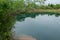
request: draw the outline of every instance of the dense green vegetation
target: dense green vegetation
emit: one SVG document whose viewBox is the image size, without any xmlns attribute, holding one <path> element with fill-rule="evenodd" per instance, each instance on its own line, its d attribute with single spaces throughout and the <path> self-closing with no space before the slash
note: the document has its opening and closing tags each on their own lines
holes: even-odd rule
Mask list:
<svg viewBox="0 0 60 40">
<path fill-rule="evenodd" d="M 15 16 L 11 15 L 11 13 L 7 12 L 11 10 L 10 6 L 7 0 L 0 0 L 0 40 L 12 40 L 12 37 L 11 30 L 14 23 L 14 17 Z"/>
<path fill-rule="evenodd" d="M 50 4 L 47 6 L 41 4 L 43 4 L 45 0 L 33 0 L 35 1 L 29 0 L 25 0 L 27 1 L 22 0 L 18 1 L 18 0 L 17 1 L 9 0 L 0 0 L 0 40 L 12 40 L 12 36 L 11 31 L 13 25 L 15 21 L 14 18 L 15 20 L 15 14 L 22 12 L 26 12 L 30 10 L 39 9 L 39 8 L 42 9 L 60 9 L 60 4 L 52 5 L 54 4 Z M 35 16 L 34 14 L 25 14 L 22 16 L 27 15 L 32 15 L 32 17 L 36 17 Z M 38 6 L 36 3 L 37 1 L 39 4 Z M 24 18 L 25 18 L 25 17 L 24 16 Z"/>
<path fill-rule="evenodd" d="M 15 1 L 13 0 L 4 0 L 0 1 L 0 11 L 4 10 L 5 7 L 5 11 L 7 9 L 9 9 L 8 13 L 9 12 L 18 12 L 16 11 L 20 12 L 23 11 L 21 12 L 26 11 L 27 11 L 31 9 L 31 10 L 38 9 L 60 9 L 60 4 L 54 4 L 56 5 L 52 4 L 44 5 L 44 2 L 47 0 L 32 0 L 34 1 L 30 0 L 19 0 L 21 1 L 17 0 Z M 4 7 L 2 7 L 3 5 Z M 2 3 L 2 1 L 3 1 L 3 2 Z M 40 4 L 37 4 L 38 3 Z M 8 7 L 9 7 L 10 8 L 8 8 Z"/>
<path fill-rule="evenodd" d="M 56 5 L 52 4 L 47 4 L 49 5 L 42 5 L 41 4 L 40 9 L 60 9 L 60 4 L 54 4 Z"/>
<path fill-rule="evenodd" d="M 21 1 L 16 1 L 12 2 L 13 4 L 13 8 L 21 11 L 27 11 L 31 9 L 31 10 L 38 9 L 60 9 L 60 4 L 54 4 L 56 5 L 52 4 L 44 5 L 44 2 L 47 0 L 43 0 L 39 1 L 41 0 L 37 0 L 31 1 L 33 0 L 29 0 L 23 1 L 25 0 L 19 0 Z M 37 3 L 38 1 L 39 5 L 35 3 Z M 22 5 L 21 6 L 21 4 L 22 4 Z"/>
</svg>

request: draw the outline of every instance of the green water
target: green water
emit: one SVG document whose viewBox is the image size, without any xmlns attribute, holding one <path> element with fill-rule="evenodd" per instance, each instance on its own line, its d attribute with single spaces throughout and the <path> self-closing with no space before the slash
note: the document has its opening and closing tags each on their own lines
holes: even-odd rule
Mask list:
<svg viewBox="0 0 60 40">
<path fill-rule="evenodd" d="M 60 40 L 60 15 L 59 14 L 51 13 L 24 13 L 17 15 L 16 20 L 16 22 L 14 26 L 16 27 L 14 28 L 13 29 L 13 33 L 14 31 L 13 35 L 16 35 L 13 37 L 17 37 L 16 38 L 22 35 L 29 35 L 35 38 L 37 39 L 35 40 Z"/>
</svg>

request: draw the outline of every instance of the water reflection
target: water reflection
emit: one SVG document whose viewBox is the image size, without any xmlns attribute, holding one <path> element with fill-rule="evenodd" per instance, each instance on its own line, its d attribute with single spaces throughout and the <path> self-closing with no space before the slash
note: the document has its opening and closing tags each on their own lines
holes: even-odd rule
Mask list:
<svg viewBox="0 0 60 40">
<path fill-rule="evenodd" d="M 44 12 L 39 12 L 37 13 L 21 13 L 18 15 L 17 15 L 16 19 L 19 21 L 24 21 L 25 19 L 25 18 L 29 17 L 34 18 L 39 15 L 49 15 L 47 16 L 56 15 L 54 16 L 59 17 L 60 15 L 59 13 L 55 13 L 47 12 L 42 13 Z"/>
<path fill-rule="evenodd" d="M 50 13 L 44 12 L 46 13 L 41 13 L 37 12 L 39 13 L 22 13 L 18 15 L 17 14 L 16 21 L 17 19 L 15 26 L 16 27 L 12 30 L 16 32 L 14 32 L 15 36 L 13 37 L 18 38 L 22 38 L 22 40 L 23 40 L 23 39 L 25 34 L 29 35 L 30 38 L 31 35 L 33 39 L 34 38 L 37 40 L 60 40 L 60 14 L 56 13 Z M 23 37 L 21 37 L 22 35 Z M 27 38 L 28 38 L 28 37 L 27 37 Z"/>
</svg>

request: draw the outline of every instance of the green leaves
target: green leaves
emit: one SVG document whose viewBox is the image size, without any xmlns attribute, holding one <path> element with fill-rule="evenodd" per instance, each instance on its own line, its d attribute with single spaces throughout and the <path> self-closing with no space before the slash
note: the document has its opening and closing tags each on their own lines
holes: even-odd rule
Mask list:
<svg viewBox="0 0 60 40">
<path fill-rule="evenodd" d="M 12 37 L 11 30 L 13 26 L 14 22 L 14 16 L 11 14 L 13 13 L 7 12 L 11 10 L 12 12 L 11 7 L 11 6 L 10 2 L 7 1 L 9 0 L 0 0 L 0 40 L 12 40 Z"/>
</svg>

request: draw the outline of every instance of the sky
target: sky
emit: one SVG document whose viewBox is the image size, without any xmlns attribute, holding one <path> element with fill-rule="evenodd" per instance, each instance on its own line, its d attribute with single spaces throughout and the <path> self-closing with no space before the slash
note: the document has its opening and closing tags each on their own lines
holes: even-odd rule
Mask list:
<svg viewBox="0 0 60 40">
<path fill-rule="evenodd" d="M 50 4 L 48 3 L 53 4 L 60 4 L 60 0 L 46 0 L 45 4 Z"/>
<path fill-rule="evenodd" d="M 51 4 L 60 4 L 60 0 L 46 0 L 45 3 L 46 5 L 50 3 Z M 39 4 L 38 2 L 37 4 Z"/>
</svg>

